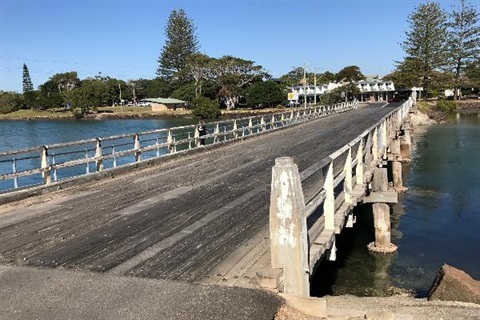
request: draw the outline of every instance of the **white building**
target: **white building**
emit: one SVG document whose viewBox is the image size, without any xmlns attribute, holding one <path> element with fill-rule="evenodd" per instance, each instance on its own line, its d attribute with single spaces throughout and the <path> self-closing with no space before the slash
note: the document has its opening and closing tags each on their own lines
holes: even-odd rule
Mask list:
<svg viewBox="0 0 480 320">
<path fill-rule="evenodd" d="M 394 97 L 395 89 L 393 81 L 385 81 L 378 79 L 373 79 L 371 80 L 363 80 L 353 83 L 359 88 L 360 94 L 356 97 L 360 101 L 387 101 Z M 304 101 L 304 97 L 306 96 L 308 102 L 311 103 L 318 100 L 319 96 L 324 94 L 345 84 L 346 83 L 331 83 L 327 84 L 319 84 L 315 86 L 309 84 L 305 85 L 299 85 L 291 87 L 292 93 L 297 94 L 300 100 Z"/>
</svg>

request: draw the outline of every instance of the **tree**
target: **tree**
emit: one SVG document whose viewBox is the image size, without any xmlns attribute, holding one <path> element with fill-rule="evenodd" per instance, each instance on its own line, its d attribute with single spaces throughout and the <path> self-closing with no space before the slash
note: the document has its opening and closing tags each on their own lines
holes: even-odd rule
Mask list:
<svg viewBox="0 0 480 320">
<path fill-rule="evenodd" d="M 28 68 L 24 62 L 23 67 L 23 93 L 29 92 L 34 90 L 32 82 L 30 77 Z"/>
<path fill-rule="evenodd" d="M 235 103 L 244 92 L 245 89 L 252 83 L 256 81 L 260 81 L 268 76 L 261 66 L 255 65 L 253 61 L 245 60 L 231 56 L 224 56 L 219 59 L 214 60 L 212 70 L 215 80 L 220 84 L 220 90 L 218 94 L 221 101 L 224 102 L 229 110 L 235 107 Z"/>
<path fill-rule="evenodd" d="M 283 93 L 282 89 L 275 81 L 270 80 L 263 82 L 257 82 L 251 85 L 247 90 L 246 94 L 246 98 L 247 104 L 253 108 L 260 107 L 269 107 L 276 106 L 280 104 L 286 100 L 286 94 Z"/>
<path fill-rule="evenodd" d="M 215 119 L 219 117 L 221 113 L 218 102 L 205 97 L 200 96 L 192 100 L 191 108 L 192 106 L 192 114 L 196 117 L 203 119 Z"/>
<path fill-rule="evenodd" d="M 433 72 L 441 68 L 446 66 L 447 60 L 447 23 L 447 15 L 436 2 L 428 2 L 423 4 L 418 5 L 413 13 L 409 15 L 410 31 L 406 31 L 406 39 L 401 44 L 408 58 L 418 64 L 418 72 L 420 76 L 418 80 L 423 87 L 425 91 L 432 90 L 430 78 Z"/>
<path fill-rule="evenodd" d="M 213 59 L 206 55 L 202 54 L 192 54 L 187 56 L 186 63 L 186 67 L 185 74 L 191 77 L 194 81 L 195 93 L 195 98 L 202 94 L 202 84 L 204 80 L 212 78 L 212 63 Z"/>
<path fill-rule="evenodd" d="M 286 74 L 280 77 L 281 82 L 287 86 L 293 86 L 297 85 L 303 81 L 304 75 L 304 68 L 302 67 L 296 67 L 290 71 Z"/>
<path fill-rule="evenodd" d="M 21 104 L 21 100 L 18 94 L 19 93 L 12 92 L 8 92 L 0 91 L 0 114 L 4 114 L 9 113 L 16 111 L 20 108 Z"/>
<path fill-rule="evenodd" d="M 465 69 L 465 75 L 467 79 L 466 81 L 469 87 L 470 87 L 475 90 L 473 91 L 480 92 L 480 60 L 477 60 L 467 65 Z"/>
<path fill-rule="evenodd" d="M 80 82 L 76 71 L 70 71 L 72 72 L 58 73 L 53 75 L 50 79 L 52 82 L 56 84 L 59 93 L 71 91 L 76 87 L 77 87 Z"/>
<path fill-rule="evenodd" d="M 160 56 L 158 60 L 159 66 L 156 74 L 165 79 L 170 79 L 185 67 L 187 62 L 186 59 L 190 55 L 198 52 L 199 47 L 197 38 L 195 32 L 196 28 L 195 28 L 192 20 L 188 19 L 184 10 L 180 9 L 181 10 L 173 10 L 170 15 L 165 29 L 166 41 L 162 49 Z"/>
<path fill-rule="evenodd" d="M 454 91 L 455 99 L 458 99 L 458 91 L 461 86 L 461 77 L 466 65 L 480 56 L 480 35 L 479 14 L 474 7 L 466 4 L 464 0 L 459 0 L 460 2 L 459 8 L 451 13 L 451 21 L 448 25 L 449 29 L 448 47 L 450 52 L 449 57 L 449 64 L 454 73 Z"/>
<path fill-rule="evenodd" d="M 23 67 L 23 101 L 25 106 L 28 107 L 36 108 L 38 106 L 34 103 L 36 102 L 37 94 L 34 90 L 32 82 L 30 77 L 28 68 L 24 62 Z"/>
<path fill-rule="evenodd" d="M 350 82 L 357 81 L 365 79 L 365 77 L 360 70 L 361 69 L 357 66 L 351 65 L 353 66 L 348 66 L 339 71 L 336 75 L 336 81 L 341 82 Z"/>
</svg>

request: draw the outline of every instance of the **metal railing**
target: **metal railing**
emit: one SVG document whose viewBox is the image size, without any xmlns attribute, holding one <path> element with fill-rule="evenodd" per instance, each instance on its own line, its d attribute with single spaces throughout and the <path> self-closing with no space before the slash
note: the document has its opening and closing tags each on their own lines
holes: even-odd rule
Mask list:
<svg viewBox="0 0 480 320">
<path fill-rule="evenodd" d="M 318 106 L 294 109 L 269 115 L 262 115 L 208 123 L 208 134 L 201 136 L 196 124 L 191 125 L 127 134 L 40 146 L 18 150 L 0 152 L 0 194 L 36 186 L 47 185 L 60 181 L 94 173 L 106 171 L 119 167 L 135 164 L 146 160 L 164 157 L 202 147 L 248 137 L 296 124 L 312 119 L 357 108 L 357 102 L 353 102 L 327 106 Z"/>
</svg>

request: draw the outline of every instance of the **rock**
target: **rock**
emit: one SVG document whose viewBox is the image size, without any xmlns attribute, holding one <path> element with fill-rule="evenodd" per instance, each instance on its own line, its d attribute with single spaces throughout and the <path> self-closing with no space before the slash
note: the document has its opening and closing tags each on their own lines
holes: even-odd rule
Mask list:
<svg viewBox="0 0 480 320">
<path fill-rule="evenodd" d="M 459 301 L 480 304 L 480 281 L 475 280 L 463 271 L 446 264 L 444 264 L 439 270 L 431 287 L 428 294 L 428 300 Z"/>
</svg>

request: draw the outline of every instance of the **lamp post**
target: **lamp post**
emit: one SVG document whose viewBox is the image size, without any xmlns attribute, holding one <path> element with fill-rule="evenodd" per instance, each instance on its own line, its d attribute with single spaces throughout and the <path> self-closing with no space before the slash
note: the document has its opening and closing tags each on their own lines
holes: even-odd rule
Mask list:
<svg viewBox="0 0 480 320">
<path fill-rule="evenodd" d="M 318 104 L 317 103 L 316 96 L 316 76 L 317 70 L 318 69 L 314 68 L 314 105 Z"/>
</svg>

